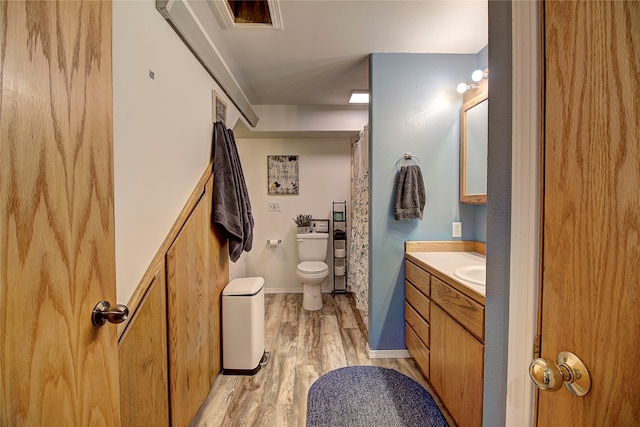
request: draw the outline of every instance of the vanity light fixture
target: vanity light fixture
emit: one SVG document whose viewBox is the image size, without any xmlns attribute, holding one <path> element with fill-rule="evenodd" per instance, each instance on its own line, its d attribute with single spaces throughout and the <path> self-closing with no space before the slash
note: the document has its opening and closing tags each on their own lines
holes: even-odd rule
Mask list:
<svg viewBox="0 0 640 427">
<path fill-rule="evenodd" d="M 352 91 L 351 96 L 349 102 L 351 104 L 368 104 L 369 102 L 369 93 L 366 91 Z"/>
<path fill-rule="evenodd" d="M 471 77 L 473 81 L 477 83 L 481 82 L 483 78 L 485 78 L 484 72 L 483 71 L 478 69 L 473 72 Z"/>
<path fill-rule="evenodd" d="M 462 94 L 471 89 L 478 87 L 483 80 L 487 79 L 488 75 L 488 71 L 484 71 L 479 69 L 473 72 L 471 78 L 471 82 L 467 83 L 460 83 L 456 89 L 458 93 Z"/>
<path fill-rule="evenodd" d="M 460 83 L 457 87 L 456 89 L 458 93 L 462 94 L 471 89 L 471 87 L 469 84 L 465 83 Z"/>
</svg>

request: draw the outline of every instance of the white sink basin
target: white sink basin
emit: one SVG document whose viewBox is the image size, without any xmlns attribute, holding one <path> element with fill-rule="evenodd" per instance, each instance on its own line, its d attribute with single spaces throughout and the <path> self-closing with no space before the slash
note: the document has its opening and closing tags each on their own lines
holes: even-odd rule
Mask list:
<svg viewBox="0 0 640 427">
<path fill-rule="evenodd" d="M 471 265 L 457 268 L 454 272 L 454 276 L 462 280 L 481 286 L 485 286 L 486 280 L 486 265 Z"/>
</svg>

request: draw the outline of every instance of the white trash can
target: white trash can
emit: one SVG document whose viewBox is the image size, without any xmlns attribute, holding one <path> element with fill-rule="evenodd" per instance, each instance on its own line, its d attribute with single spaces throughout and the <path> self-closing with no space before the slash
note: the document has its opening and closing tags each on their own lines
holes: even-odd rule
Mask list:
<svg viewBox="0 0 640 427">
<path fill-rule="evenodd" d="M 264 281 L 263 277 L 234 278 L 224 289 L 222 293 L 222 334 L 223 374 L 230 375 L 255 375 L 266 361 L 265 344 L 265 322 Z"/>
</svg>

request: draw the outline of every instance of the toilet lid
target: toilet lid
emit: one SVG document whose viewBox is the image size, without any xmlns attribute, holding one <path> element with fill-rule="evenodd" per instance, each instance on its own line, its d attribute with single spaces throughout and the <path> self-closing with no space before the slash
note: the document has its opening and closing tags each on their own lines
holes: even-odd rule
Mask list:
<svg viewBox="0 0 640 427">
<path fill-rule="evenodd" d="M 310 261 L 306 261 L 299 264 L 298 263 L 297 270 L 302 273 L 313 274 L 318 274 L 328 272 L 328 265 L 323 262 Z"/>
</svg>

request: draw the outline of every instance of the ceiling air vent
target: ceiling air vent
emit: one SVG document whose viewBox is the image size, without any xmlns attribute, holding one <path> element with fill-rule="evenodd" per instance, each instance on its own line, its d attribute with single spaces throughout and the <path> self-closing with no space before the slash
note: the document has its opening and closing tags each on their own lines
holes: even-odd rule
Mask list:
<svg viewBox="0 0 640 427">
<path fill-rule="evenodd" d="M 278 0 L 209 0 L 208 2 L 222 28 L 273 28 L 281 30 L 282 25 L 279 8 Z"/>
</svg>

